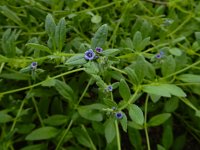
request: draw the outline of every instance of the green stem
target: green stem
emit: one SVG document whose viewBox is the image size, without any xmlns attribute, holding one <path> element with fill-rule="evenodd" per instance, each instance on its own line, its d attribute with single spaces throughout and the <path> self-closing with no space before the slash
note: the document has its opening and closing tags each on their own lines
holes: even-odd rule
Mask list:
<svg viewBox="0 0 200 150">
<path fill-rule="evenodd" d="M 148 107 L 148 103 L 149 95 L 146 96 L 145 104 L 145 108 L 144 121 L 144 127 L 146 139 L 147 145 L 148 150 L 151 150 L 149 138 L 148 132 L 147 121 L 147 115 Z"/>
<path fill-rule="evenodd" d="M 137 88 L 134 94 L 130 97 L 129 101 L 120 107 L 119 110 L 121 110 L 125 108 L 129 105 L 133 103 L 136 99 L 136 97 L 137 97 L 140 90 L 140 88 Z"/>
<path fill-rule="evenodd" d="M 44 127 L 44 124 L 41 116 L 37 105 L 34 97 L 32 97 L 32 99 L 36 112 L 36 113 L 38 117 L 42 127 Z"/>
<path fill-rule="evenodd" d="M 92 81 L 92 78 L 91 78 L 88 83 L 83 92 L 80 98 L 79 99 L 79 100 L 76 106 L 78 106 L 81 101 L 83 98 L 89 87 Z"/>
<path fill-rule="evenodd" d="M 117 120 L 115 120 L 115 124 L 116 134 L 117 142 L 117 146 L 118 148 L 116 149 L 121 150 L 121 146 L 120 137 L 119 129 Z"/>
<path fill-rule="evenodd" d="M 113 66 L 110 66 L 110 68 L 123 74 L 127 75 L 127 73 L 122 70 L 119 69 Z"/>
<path fill-rule="evenodd" d="M 5 64 L 5 62 L 3 62 L 0 67 L 0 75 L 2 71 Z"/>
<path fill-rule="evenodd" d="M 69 130 L 71 127 L 73 123 L 73 120 L 71 120 L 68 126 L 63 135 L 59 141 L 57 145 L 55 150 L 59 150 L 62 143 L 65 137 L 69 131 Z"/>
<path fill-rule="evenodd" d="M 200 65 L 200 61 L 198 61 L 184 68 L 169 75 L 162 78 L 160 79 L 165 79 L 173 76 L 183 72 L 193 67 L 194 66 L 198 65 L 199 63 Z"/>
<path fill-rule="evenodd" d="M 40 82 L 35 84 L 25 87 L 17 89 L 4 92 L 0 93 L 0 95 L 4 95 L 17 92 L 29 89 L 36 87 L 42 84 L 44 82 L 42 81 Z M 55 79 L 66 75 L 76 72 L 82 71 L 86 68 L 78 68 L 80 69 L 76 69 L 71 71 L 65 72 L 56 76 L 49 78 L 52 79 L 52 78 Z"/>
<path fill-rule="evenodd" d="M 16 116 L 14 120 L 11 128 L 10 131 L 11 132 L 14 130 L 17 120 L 19 117 L 22 111 L 23 107 L 25 103 L 25 100 L 27 99 L 24 99 L 21 104 Z"/>
<path fill-rule="evenodd" d="M 84 125 L 81 125 L 81 126 L 83 130 L 86 134 L 89 141 L 91 145 L 91 149 L 94 150 L 96 150 L 96 148 L 94 144 L 87 131 Z"/>
</svg>

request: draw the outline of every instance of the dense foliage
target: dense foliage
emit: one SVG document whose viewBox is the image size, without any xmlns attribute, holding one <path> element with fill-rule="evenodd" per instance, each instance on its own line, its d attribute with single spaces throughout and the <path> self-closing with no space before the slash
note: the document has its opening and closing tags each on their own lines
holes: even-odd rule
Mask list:
<svg viewBox="0 0 200 150">
<path fill-rule="evenodd" d="M 101 150 L 129 150 L 133 149 L 138 150 L 153 149 L 164 150 L 199 149 L 200 141 L 200 104 L 199 100 L 200 92 L 200 53 L 200 0 L 168 0 L 163 1 L 145 0 L 47 0 L 0 0 L 0 7 L 0 132 L 0 150 L 80 150 L 84 149 Z"/>
</svg>

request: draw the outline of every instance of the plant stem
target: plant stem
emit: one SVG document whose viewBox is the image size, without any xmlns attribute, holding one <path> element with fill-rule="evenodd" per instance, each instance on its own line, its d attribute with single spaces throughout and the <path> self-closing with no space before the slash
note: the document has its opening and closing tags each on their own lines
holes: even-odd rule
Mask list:
<svg viewBox="0 0 200 150">
<path fill-rule="evenodd" d="M 151 150 L 149 138 L 148 132 L 147 121 L 147 115 L 148 107 L 148 103 L 149 95 L 147 94 L 145 102 L 145 112 L 144 116 L 145 114 L 144 119 L 144 127 L 146 139 L 147 145 L 148 150 Z"/>
<path fill-rule="evenodd" d="M 127 73 L 122 70 L 119 69 L 113 66 L 110 66 L 110 68 L 123 74 L 127 75 Z"/>
<path fill-rule="evenodd" d="M 116 131 L 117 145 L 118 148 L 116 149 L 121 150 L 121 144 L 120 139 L 120 135 L 119 131 L 118 124 L 117 120 L 115 120 L 115 125 Z"/>
<path fill-rule="evenodd" d="M 81 101 L 83 98 L 89 87 L 92 81 L 92 78 L 91 78 L 88 83 L 83 92 L 80 98 L 79 99 L 79 100 L 76 106 L 78 106 Z"/>
<path fill-rule="evenodd" d="M 89 141 L 91 145 L 91 149 L 94 150 L 96 150 L 96 148 L 94 144 L 87 131 L 84 125 L 81 125 L 81 126 L 83 130 L 86 134 Z"/>
<path fill-rule="evenodd" d="M 8 94 L 17 92 L 25 90 L 36 87 L 42 84 L 44 82 L 42 81 L 40 82 L 35 84 L 25 87 L 17 89 L 4 92 L 0 93 L 1 96 Z M 52 79 L 55 79 L 66 75 L 76 72 L 82 71 L 86 68 L 81 68 L 77 69 L 66 72 L 63 73 L 58 75 L 45 80 L 44 81 L 54 78 Z"/>
<path fill-rule="evenodd" d="M 59 141 L 57 145 L 55 150 L 59 150 L 62 143 L 65 137 L 69 131 L 69 130 L 71 127 L 73 123 L 73 120 L 71 120 L 68 126 L 63 135 Z"/>
<path fill-rule="evenodd" d="M 183 72 L 193 67 L 194 66 L 198 65 L 199 63 L 200 65 L 200 61 L 198 61 L 184 68 L 169 75 L 162 78 L 160 79 L 165 79 L 173 76 Z"/>
<path fill-rule="evenodd" d="M 17 120 L 20 115 L 22 110 L 25 103 L 26 98 L 25 100 L 24 98 L 23 100 L 18 111 L 16 116 L 14 120 L 11 128 L 10 131 L 11 132 L 14 130 Z"/>
<path fill-rule="evenodd" d="M 32 99 L 36 112 L 36 113 L 38 117 L 42 127 L 44 127 L 43 121 L 41 116 L 37 105 L 34 97 L 32 97 Z"/>
</svg>

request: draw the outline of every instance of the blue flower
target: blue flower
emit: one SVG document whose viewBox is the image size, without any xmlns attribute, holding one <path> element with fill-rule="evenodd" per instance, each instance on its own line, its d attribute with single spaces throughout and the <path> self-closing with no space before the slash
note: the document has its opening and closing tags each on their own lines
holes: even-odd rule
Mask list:
<svg viewBox="0 0 200 150">
<path fill-rule="evenodd" d="M 104 89 L 108 92 L 112 92 L 113 88 L 112 85 L 108 85 L 106 89 Z"/>
<path fill-rule="evenodd" d="M 95 49 L 97 53 L 100 53 L 104 50 L 100 47 L 96 47 L 96 49 Z"/>
<path fill-rule="evenodd" d="M 92 49 L 90 49 L 85 52 L 85 56 L 84 56 L 86 60 L 93 60 L 95 58 L 95 54 Z"/>
<path fill-rule="evenodd" d="M 159 59 L 163 58 L 164 54 L 164 53 L 165 52 L 161 51 L 155 55 L 155 58 Z"/>
<path fill-rule="evenodd" d="M 117 119 L 122 119 L 123 117 L 123 113 L 121 112 L 117 112 L 116 111 L 115 116 Z"/>
<path fill-rule="evenodd" d="M 32 68 L 30 69 L 34 69 L 33 70 L 37 68 L 37 62 L 32 62 L 30 66 Z"/>
</svg>

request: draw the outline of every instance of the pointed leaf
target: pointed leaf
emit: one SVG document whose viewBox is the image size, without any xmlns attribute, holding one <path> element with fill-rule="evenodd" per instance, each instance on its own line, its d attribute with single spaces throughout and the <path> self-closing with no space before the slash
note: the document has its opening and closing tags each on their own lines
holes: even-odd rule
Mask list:
<svg viewBox="0 0 200 150">
<path fill-rule="evenodd" d="M 46 52 L 50 54 L 51 54 L 51 50 L 46 46 L 40 44 L 34 43 L 28 43 L 25 45 L 31 48 L 32 48 Z"/>
<path fill-rule="evenodd" d="M 131 95 L 130 90 L 128 85 L 124 79 L 121 79 L 119 85 L 119 92 L 122 98 L 126 101 L 128 101 Z"/>
<path fill-rule="evenodd" d="M 114 119 L 111 119 L 107 120 L 105 127 L 105 135 L 107 143 L 111 143 L 115 137 L 116 135 L 115 124 Z"/>
<path fill-rule="evenodd" d="M 131 119 L 135 122 L 140 125 L 143 125 L 144 121 L 144 116 L 142 111 L 137 105 L 133 104 L 132 103 L 129 107 L 129 115 Z"/>
<path fill-rule="evenodd" d="M 91 44 L 91 48 L 94 49 L 97 47 L 102 47 L 106 41 L 107 38 L 108 28 L 107 24 L 105 24 L 101 26 L 97 31 L 92 39 Z"/>
<path fill-rule="evenodd" d="M 33 131 L 28 135 L 26 136 L 26 140 L 32 141 L 37 140 L 45 140 L 50 139 L 56 136 L 59 132 L 59 130 L 53 127 L 41 127 L 43 128 L 39 128 Z"/>
<path fill-rule="evenodd" d="M 148 125 L 149 126 L 158 126 L 162 124 L 168 119 L 172 116 L 171 115 L 170 113 L 162 113 L 164 114 L 160 114 L 153 117 L 149 120 Z"/>
<path fill-rule="evenodd" d="M 56 82 L 55 87 L 56 89 L 60 94 L 61 95 L 68 101 L 72 102 L 73 104 L 74 98 L 74 93 L 71 87 L 65 83 L 59 80 L 55 79 Z"/>
</svg>

